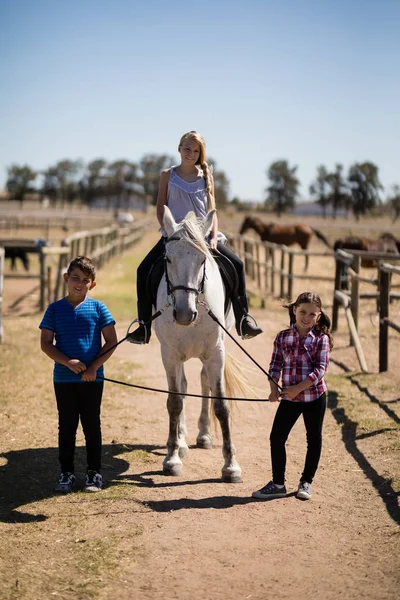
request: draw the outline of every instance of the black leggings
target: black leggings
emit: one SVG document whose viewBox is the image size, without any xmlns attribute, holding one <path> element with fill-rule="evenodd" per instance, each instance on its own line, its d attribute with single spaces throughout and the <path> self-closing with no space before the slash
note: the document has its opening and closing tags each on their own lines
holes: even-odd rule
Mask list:
<svg viewBox="0 0 400 600">
<path fill-rule="evenodd" d="M 291 430 L 299 417 L 302 413 L 306 430 L 307 442 L 307 450 L 304 469 L 301 477 L 301 481 L 312 482 L 318 466 L 321 453 L 322 443 L 322 428 L 324 416 L 326 408 L 326 392 L 316 400 L 309 402 L 294 402 L 286 400 L 281 401 L 277 410 L 270 435 L 271 457 L 273 478 L 273 482 L 279 485 L 283 485 L 285 481 L 286 457 L 285 443 Z"/>
<path fill-rule="evenodd" d="M 152 314 L 152 299 L 149 295 L 147 289 L 146 281 L 151 268 L 155 261 L 165 253 L 165 241 L 162 236 L 161 238 L 145 257 L 137 269 L 137 287 L 138 309 L 138 317 L 145 322 L 150 322 Z M 246 288 L 243 262 L 224 244 L 218 243 L 217 247 L 218 251 L 229 259 L 233 264 L 236 270 L 238 277 L 238 296 L 246 296 Z"/>
<path fill-rule="evenodd" d="M 76 433 L 80 419 L 86 443 L 87 461 L 87 470 L 101 471 L 101 451 L 102 441 L 100 415 L 100 411 L 104 382 L 54 383 L 59 419 L 59 460 L 62 472 L 74 472 L 74 459 L 76 440 Z"/>
</svg>

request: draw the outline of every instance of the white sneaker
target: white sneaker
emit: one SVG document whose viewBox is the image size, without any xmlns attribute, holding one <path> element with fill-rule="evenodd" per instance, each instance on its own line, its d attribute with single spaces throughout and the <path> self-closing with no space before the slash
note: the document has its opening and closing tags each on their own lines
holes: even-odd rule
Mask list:
<svg viewBox="0 0 400 600">
<path fill-rule="evenodd" d="M 263 488 L 252 493 L 252 497 L 254 498 L 267 500 L 268 499 L 284 497 L 288 494 L 285 486 L 278 487 L 272 480 L 266 484 Z"/>
<path fill-rule="evenodd" d="M 296 496 L 298 498 L 302 499 L 307 500 L 311 498 L 312 492 L 311 486 L 308 482 L 304 481 L 299 482 L 298 490 Z"/>
<path fill-rule="evenodd" d="M 83 491 L 88 492 L 99 492 L 102 488 L 102 475 L 96 471 L 90 469 L 87 474 L 85 483 Z"/>
</svg>

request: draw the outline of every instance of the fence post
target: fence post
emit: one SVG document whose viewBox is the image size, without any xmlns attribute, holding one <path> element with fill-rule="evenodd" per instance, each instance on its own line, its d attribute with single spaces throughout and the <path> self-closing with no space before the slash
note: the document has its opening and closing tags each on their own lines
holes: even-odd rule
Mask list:
<svg viewBox="0 0 400 600">
<path fill-rule="evenodd" d="M 337 256 L 336 257 L 335 281 L 334 284 L 334 293 L 332 313 L 332 331 L 336 331 L 338 326 L 338 322 L 339 302 L 335 293 L 336 291 L 340 291 L 342 274 L 343 264 Z"/>
<path fill-rule="evenodd" d="M 3 338 L 4 334 L 3 327 L 3 280 L 5 260 L 4 261 L 5 256 L 5 252 L 4 248 L 0 248 L 0 344 L 3 343 Z"/>
<path fill-rule="evenodd" d="M 275 247 L 271 247 L 270 249 L 271 255 L 271 293 L 273 297 L 275 293 Z"/>
<path fill-rule="evenodd" d="M 356 328 L 358 330 L 359 303 L 359 279 L 356 277 L 351 277 L 351 311 L 353 316 L 353 320 Z M 351 266 L 355 273 L 359 276 L 360 268 L 360 256 L 355 255 Z M 354 346 L 354 342 L 352 337 L 350 335 L 350 346 Z"/>
<path fill-rule="evenodd" d="M 290 251 L 288 252 L 289 256 L 288 277 L 288 291 L 287 298 L 290 302 L 293 298 L 293 265 L 294 257 L 293 253 Z"/>
<path fill-rule="evenodd" d="M 283 298 L 285 297 L 284 286 L 284 278 L 285 258 L 285 253 L 286 247 L 282 246 L 279 248 L 281 249 L 281 253 L 280 278 L 280 297 Z"/>
<path fill-rule="evenodd" d="M 389 315 L 390 281 L 390 274 L 379 268 L 380 311 L 379 309 L 379 372 L 388 371 L 388 326 L 387 320 Z"/>
<path fill-rule="evenodd" d="M 47 257 L 45 253 L 41 250 L 39 255 L 40 263 L 40 303 L 39 301 L 40 310 L 44 310 L 46 303 L 46 289 L 47 267 Z"/>
</svg>

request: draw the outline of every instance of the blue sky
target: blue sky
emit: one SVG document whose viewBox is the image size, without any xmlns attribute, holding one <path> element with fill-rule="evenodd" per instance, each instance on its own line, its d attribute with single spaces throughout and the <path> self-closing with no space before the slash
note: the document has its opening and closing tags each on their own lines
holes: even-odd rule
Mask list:
<svg viewBox="0 0 400 600">
<path fill-rule="evenodd" d="M 146 152 L 167 153 L 177 157 L 178 138 L 187 130 L 196 129 L 205 137 L 208 153 L 230 180 L 230 194 L 245 199 L 262 201 L 267 183 L 266 169 L 274 160 L 287 159 L 291 166 L 297 165 L 303 199 L 320 163 L 332 170 L 337 161 L 347 167 L 355 161 L 371 160 L 378 165 L 386 196 L 393 184 L 400 183 L 400 35 L 400 0 L 262 0 L 182 2 L 119 0 L 0 0 L 0 187 L 5 187 L 6 167 L 17 162 L 40 170 L 64 158 L 91 160 L 95 158 L 139 160 Z"/>
</svg>

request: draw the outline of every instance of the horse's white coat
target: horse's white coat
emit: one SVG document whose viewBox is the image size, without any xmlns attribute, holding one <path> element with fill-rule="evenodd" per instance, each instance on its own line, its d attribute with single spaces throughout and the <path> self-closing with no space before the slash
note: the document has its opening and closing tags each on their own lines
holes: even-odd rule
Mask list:
<svg viewBox="0 0 400 600">
<path fill-rule="evenodd" d="M 214 211 L 210 212 L 204 220 L 197 222 L 191 212 L 181 224 L 176 223 L 167 206 L 164 215 L 164 228 L 169 238 L 173 236 L 180 239 L 166 242 L 166 251 L 168 276 L 173 286 L 182 285 L 198 289 L 201 283 L 205 261 L 206 274 L 203 294 L 178 289 L 168 296 L 166 278 L 162 279 L 158 289 L 157 306 L 164 306 L 172 299 L 173 307 L 165 311 L 155 321 L 155 331 L 161 345 L 161 352 L 170 391 L 182 392 L 182 396 L 169 394 L 167 402 L 170 420 L 167 448 L 168 452 L 163 464 L 163 469 L 166 474 L 179 475 L 182 471 L 181 457 L 187 455 L 186 430 L 184 408 L 184 394 L 188 390 L 184 370 L 184 362 L 191 358 L 199 358 L 202 363 L 201 381 L 203 397 L 197 441 L 199 447 L 211 447 L 209 391 L 214 396 L 225 396 L 224 366 L 225 362 L 224 331 L 207 313 L 205 307 L 197 301 L 204 301 L 224 326 L 229 329 L 234 322 L 232 310 L 224 316 L 224 289 L 218 267 L 204 243 L 204 239 L 211 230 Z M 229 417 L 229 405 L 227 400 L 214 400 L 214 410 L 222 428 L 224 463 L 221 474 L 225 481 L 240 481 L 241 470 L 236 460 L 234 447 L 231 441 Z M 229 377 L 229 369 L 225 369 L 225 377 Z"/>
</svg>

